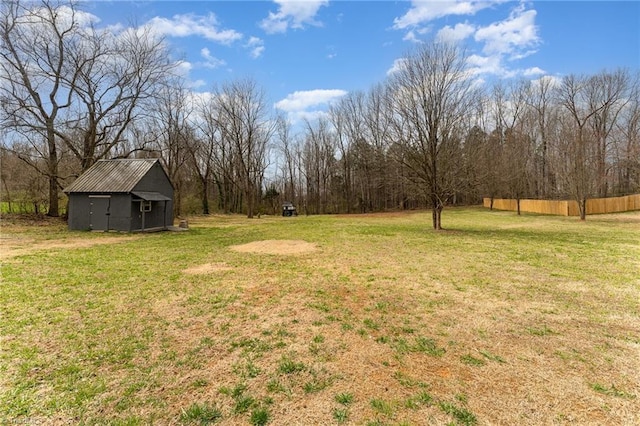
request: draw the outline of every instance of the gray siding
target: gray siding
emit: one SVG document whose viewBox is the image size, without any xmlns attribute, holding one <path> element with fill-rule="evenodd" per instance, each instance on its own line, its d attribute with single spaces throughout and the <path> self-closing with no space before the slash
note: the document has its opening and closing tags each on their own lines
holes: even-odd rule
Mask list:
<svg viewBox="0 0 640 426">
<path fill-rule="evenodd" d="M 72 230 L 90 230 L 90 202 L 87 194 L 79 193 L 69 194 L 68 213 L 68 227 Z"/>
<path fill-rule="evenodd" d="M 174 196 L 174 190 L 168 177 L 159 162 L 156 162 L 134 188 L 133 191 L 141 191 L 158 192 L 167 197 L 173 200 Z M 150 212 L 145 212 L 145 229 L 155 227 L 172 226 L 173 222 L 173 201 L 166 201 L 166 211 L 164 207 L 165 201 L 154 201 Z M 141 229 L 141 215 L 139 211 L 139 203 L 133 203 L 132 210 L 138 209 L 138 218 L 140 222 L 133 222 L 136 226 L 132 229 Z"/>
<path fill-rule="evenodd" d="M 131 221 L 130 207 L 132 198 L 131 194 L 116 194 L 112 194 L 111 208 L 109 226 L 109 230 L 113 230 L 129 232 L 131 231 L 130 225 Z"/>
<path fill-rule="evenodd" d="M 170 181 L 159 161 L 155 160 L 100 160 L 64 192 L 69 195 L 68 226 L 70 230 L 114 230 L 127 232 L 167 227 L 173 225 L 173 201 L 174 191 Z M 133 192 L 143 192 L 158 193 L 170 199 L 169 201 L 151 201 L 151 210 L 144 212 L 140 211 L 141 201 Z M 146 197 L 143 193 L 138 195 Z"/>
</svg>

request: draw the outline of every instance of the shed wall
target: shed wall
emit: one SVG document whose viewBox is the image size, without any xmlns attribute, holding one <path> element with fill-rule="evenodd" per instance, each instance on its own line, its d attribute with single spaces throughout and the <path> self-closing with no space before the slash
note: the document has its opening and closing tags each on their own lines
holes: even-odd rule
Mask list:
<svg viewBox="0 0 640 426">
<path fill-rule="evenodd" d="M 71 230 L 90 230 L 90 202 L 87 194 L 81 193 L 73 193 L 69 194 L 68 211 L 68 228 Z"/>
<path fill-rule="evenodd" d="M 115 230 L 127 232 L 131 230 L 131 216 L 130 211 L 131 195 L 114 193 L 110 194 L 103 194 L 73 193 L 69 195 L 69 207 L 68 228 L 72 230 L 98 230 L 102 231 Z M 91 197 L 109 197 L 109 204 L 108 217 L 103 220 L 99 220 L 91 215 L 102 214 L 106 213 L 101 211 L 92 211 L 92 204 L 97 200 Z"/>
<path fill-rule="evenodd" d="M 111 211 L 109 223 L 109 230 L 114 230 L 127 232 L 131 231 L 131 220 L 130 207 L 132 200 L 132 196 L 129 194 L 123 194 L 115 193 L 111 195 Z"/>
<path fill-rule="evenodd" d="M 133 191 L 139 191 L 158 192 L 172 200 L 174 199 L 174 190 L 168 177 L 160 163 L 156 163 L 136 185 Z M 145 213 L 145 228 L 169 226 L 173 226 L 173 201 L 166 201 L 166 210 L 164 207 L 164 201 L 152 202 L 152 211 Z M 134 230 L 141 229 L 142 224 L 139 203 L 132 203 L 132 225 Z M 137 214 L 133 211 L 137 209 Z"/>
<path fill-rule="evenodd" d="M 151 211 L 144 212 L 144 229 L 157 228 L 162 228 L 171 226 L 173 222 L 172 209 L 172 205 L 171 201 L 151 201 Z M 131 230 L 134 231 L 143 230 L 142 216 L 143 214 L 140 210 L 140 200 L 133 200 L 130 206 L 131 218 Z M 166 204 L 166 211 L 165 211 L 165 202 Z"/>
</svg>

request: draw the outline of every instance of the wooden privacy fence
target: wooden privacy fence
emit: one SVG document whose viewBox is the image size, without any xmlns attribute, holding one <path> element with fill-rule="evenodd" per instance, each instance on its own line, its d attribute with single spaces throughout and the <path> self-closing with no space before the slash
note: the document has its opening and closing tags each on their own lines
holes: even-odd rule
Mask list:
<svg viewBox="0 0 640 426">
<path fill-rule="evenodd" d="M 586 211 L 586 215 L 622 212 L 636 210 L 640 210 L 640 194 L 619 197 L 587 199 Z M 544 200 L 520 199 L 520 210 L 523 212 L 569 216 L 579 216 L 578 203 L 574 200 Z M 514 199 L 493 199 L 493 208 L 499 210 L 517 211 L 517 201 Z M 491 198 L 484 198 L 483 203 L 484 207 L 491 208 Z"/>
</svg>

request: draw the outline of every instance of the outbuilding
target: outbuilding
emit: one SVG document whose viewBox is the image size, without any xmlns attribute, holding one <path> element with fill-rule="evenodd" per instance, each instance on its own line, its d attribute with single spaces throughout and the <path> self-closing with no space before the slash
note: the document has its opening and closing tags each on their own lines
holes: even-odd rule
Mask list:
<svg viewBox="0 0 640 426">
<path fill-rule="evenodd" d="M 282 211 L 282 216 L 286 217 L 297 216 L 297 211 L 295 206 L 290 202 L 284 202 L 282 205 L 283 210 Z"/>
<path fill-rule="evenodd" d="M 173 201 L 174 189 L 167 174 L 158 159 L 118 159 L 116 160 L 99 160 L 81 175 L 70 185 L 63 190 L 69 197 L 68 210 L 68 227 L 72 230 L 92 230 L 107 231 L 112 230 L 129 232 L 163 230 L 173 225 Z"/>
</svg>

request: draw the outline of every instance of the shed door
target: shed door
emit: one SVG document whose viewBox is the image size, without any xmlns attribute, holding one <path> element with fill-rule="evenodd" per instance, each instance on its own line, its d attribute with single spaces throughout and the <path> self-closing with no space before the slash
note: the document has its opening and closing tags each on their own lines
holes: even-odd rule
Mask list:
<svg viewBox="0 0 640 426">
<path fill-rule="evenodd" d="M 110 196 L 90 196 L 90 229 L 95 230 L 109 230 L 110 202 Z"/>
</svg>

